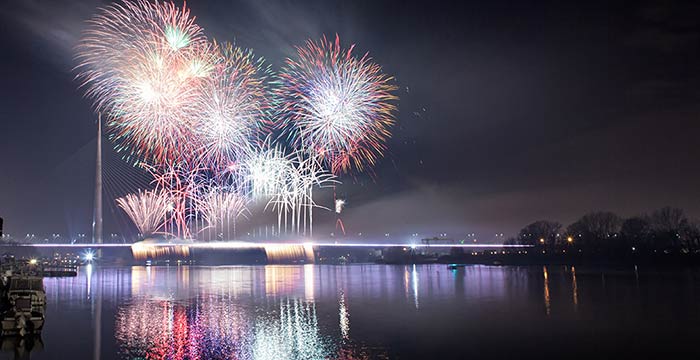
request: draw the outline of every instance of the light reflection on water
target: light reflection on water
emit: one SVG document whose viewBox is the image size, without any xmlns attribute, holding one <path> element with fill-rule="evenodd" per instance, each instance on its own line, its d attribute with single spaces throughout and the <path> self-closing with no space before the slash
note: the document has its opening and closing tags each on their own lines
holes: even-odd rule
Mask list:
<svg viewBox="0 0 700 360">
<path fill-rule="evenodd" d="M 550 294 L 549 287 L 549 275 L 546 266 L 543 266 L 543 270 L 544 288 L 543 292 L 544 296 L 544 300 L 546 315 L 549 316 L 551 312 Z"/>
<path fill-rule="evenodd" d="M 258 360 L 277 359 L 353 359 L 370 358 L 362 348 L 353 345 L 349 338 L 349 316 L 343 289 L 338 290 L 336 306 L 340 315 L 336 326 L 343 341 L 335 341 L 332 330 L 321 334 L 315 300 L 316 267 L 312 265 L 298 266 L 228 267 L 131 267 L 130 272 L 130 298 L 117 306 L 114 335 L 121 355 L 126 358 L 169 359 L 252 359 Z M 104 269 L 103 278 L 117 289 L 121 286 L 111 273 L 115 269 Z M 88 297 L 93 276 L 93 268 L 87 268 L 86 274 Z M 265 300 L 261 303 L 251 301 L 258 297 Z M 413 268 L 414 286 L 418 282 Z M 125 275 L 117 270 L 117 278 Z"/>
<path fill-rule="evenodd" d="M 299 281 L 299 269 L 295 267 L 264 267 L 265 296 L 270 296 L 274 299 L 261 309 L 251 309 L 239 304 L 238 298 L 254 295 L 254 287 L 245 283 L 255 278 L 255 268 L 213 269 L 196 269 L 207 291 L 197 293 L 193 299 L 188 296 L 192 280 L 189 267 L 180 267 L 172 278 L 172 269 L 162 268 L 146 268 L 146 278 L 142 277 L 143 268 L 132 268 L 132 298 L 129 303 L 119 307 L 116 318 L 116 337 L 121 347 L 122 353 L 131 358 L 188 359 L 323 359 L 329 357 L 335 350 L 330 339 L 325 339 L 319 332 L 315 305 L 313 301 L 313 280 L 303 282 L 306 299 L 275 296 L 294 292 Z M 305 265 L 303 277 L 313 276 L 313 268 Z M 169 283 L 170 278 L 176 279 L 174 283 Z M 165 275 L 161 280 L 159 274 Z"/>
<path fill-rule="evenodd" d="M 537 267 L 502 267 L 472 266 L 452 271 L 441 265 L 394 266 L 372 265 L 342 266 L 301 265 L 297 266 L 163 267 L 107 267 L 81 268 L 78 277 L 45 280 L 49 306 L 43 340 L 46 350 L 31 356 L 37 359 L 95 358 L 108 359 L 357 359 L 398 358 L 402 359 L 457 358 L 492 356 L 506 358 L 514 349 L 525 355 L 543 352 L 537 339 L 547 339 L 550 348 L 575 344 L 578 338 L 591 333 L 601 333 L 592 349 L 616 350 L 626 339 L 619 336 L 627 327 L 636 329 L 634 344 L 664 343 L 657 323 L 673 317 L 675 326 L 691 326 L 700 322 L 700 311 L 670 312 L 666 309 L 695 309 L 699 299 L 694 276 L 673 274 L 666 278 L 634 271 L 605 271 L 559 266 Z M 684 344 L 682 336 L 664 340 Z M 508 337 L 508 347 L 500 342 Z M 665 296 L 671 290 L 676 296 Z"/>
<path fill-rule="evenodd" d="M 299 299 L 278 299 L 276 308 L 272 307 L 255 314 L 251 314 L 231 304 L 226 297 L 220 298 L 216 294 L 203 298 L 199 297 L 186 302 L 150 301 L 144 297 L 135 299 L 129 304 L 120 308 L 117 314 L 115 334 L 123 354 L 130 358 L 187 359 L 323 359 L 329 357 L 333 350 L 331 342 L 319 333 L 315 304 Z"/>
</svg>

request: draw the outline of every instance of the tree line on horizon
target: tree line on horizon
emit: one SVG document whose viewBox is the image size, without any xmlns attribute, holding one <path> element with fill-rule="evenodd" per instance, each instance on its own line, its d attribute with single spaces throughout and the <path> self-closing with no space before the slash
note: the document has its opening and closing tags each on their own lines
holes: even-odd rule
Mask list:
<svg viewBox="0 0 700 360">
<path fill-rule="evenodd" d="M 700 223 L 690 219 L 681 208 L 665 207 L 646 214 L 623 218 L 613 212 L 605 211 L 597 211 L 588 213 L 565 228 L 558 221 L 542 220 L 536 221 L 522 228 L 516 237 L 512 237 L 506 240 L 504 244 L 530 245 L 545 249 L 563 250 L 570 249 L 591 252 L 656 252 L 693 253 L 700 252 Z"/>
</svg>

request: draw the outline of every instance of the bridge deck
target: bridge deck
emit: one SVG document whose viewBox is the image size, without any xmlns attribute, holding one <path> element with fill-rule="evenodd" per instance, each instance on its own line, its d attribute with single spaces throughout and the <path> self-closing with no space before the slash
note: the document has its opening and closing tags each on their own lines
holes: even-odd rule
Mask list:
<svg viewBox="0 0 700 360">
<path fill-rule="evenodd" d="M 265 242 L 258 243 L 237 241 L 235 242 L 176 242 L 142 243 L 129 244 L 121 243 L 83 244 L 47 243 L 42 243 L 30 244 L 26 243 L 4 244 L 0 244 L 0 247 L 26 247 L 49 248 L 113 248 L 130 247 L 136 244 L 141 244 L 147 246 L 161 247 L 174 246 L 187 246 L 191 248 L 222 249 L 235 249 L 258 248 L 280 246 L 303 246 L 326 247 L 357 247 L 376 248 L 399 247 L 422 248 L 522 248 L 533 247 L 529 245 L 480 244 L 430 244 L 382 243 L 348 243 L 326 242 L 309 242 L 299 243 Z"/>
</svg>

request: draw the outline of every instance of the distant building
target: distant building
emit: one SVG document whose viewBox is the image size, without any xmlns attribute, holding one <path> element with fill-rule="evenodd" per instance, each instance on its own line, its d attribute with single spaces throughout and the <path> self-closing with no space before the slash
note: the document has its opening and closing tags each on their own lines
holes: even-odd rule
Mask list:
<svg viewBox="0 0 700 360">
<path fill-rule="evenodd" d="M 3 233 L 3 219 L 4 218 L 0 217 L 0 237 L 2 237 Z"/>
</svg>

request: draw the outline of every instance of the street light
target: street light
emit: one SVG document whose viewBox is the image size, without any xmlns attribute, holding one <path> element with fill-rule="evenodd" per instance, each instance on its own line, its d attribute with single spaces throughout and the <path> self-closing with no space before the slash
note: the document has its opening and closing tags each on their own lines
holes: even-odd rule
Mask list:
<svg viewBox="0 0 700 360">
<path fill-rule="evenodd" d="M 83 255 L 84 260 L 89 263 L 93 261 L 95 256 L 94 252 L 87 250 Z"/>
</svg>

